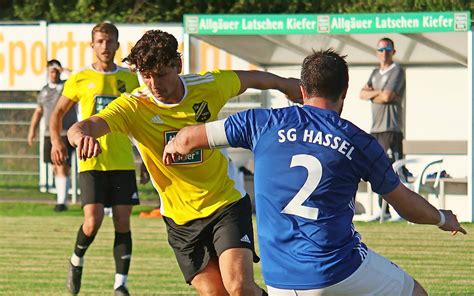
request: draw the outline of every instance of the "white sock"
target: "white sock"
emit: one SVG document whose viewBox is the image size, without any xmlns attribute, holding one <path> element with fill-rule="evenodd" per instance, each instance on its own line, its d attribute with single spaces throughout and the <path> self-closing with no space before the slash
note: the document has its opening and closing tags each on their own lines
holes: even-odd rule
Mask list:
<svg viewBox="0 0 474 296">
<path fill-rule="evenodd" d="M 123 286 L 127 287 L 127 281 L 128 275 L 118 274 L 119 273 L 115 274 L 115 278 L 114 289 L 116 289 L 121 286 Z"/>
<path fill-rule="evenodd" d="M 79 257 L 74 253 L 73 253 L 70 260 L 72 264 L 72 265 L 77 266 L 83 266 L 84 264 L 84 259 L 83 257 Z"/>
<path fill-rule="evenodd" d="M 64 206 L 67 202 L 67 193 L 68 187 L 67 189 L 68 178 L 66 177 L 55 177 L 55 183 L 57 194 L 57 204 L 64 204 Z"/>
</svg>

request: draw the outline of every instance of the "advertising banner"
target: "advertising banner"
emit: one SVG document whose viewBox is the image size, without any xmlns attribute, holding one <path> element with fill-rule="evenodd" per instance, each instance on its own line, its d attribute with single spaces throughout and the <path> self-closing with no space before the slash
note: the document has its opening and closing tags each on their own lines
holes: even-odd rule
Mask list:
<svg viewBox="0 0 474 296">
<path fill-rule="evenodd" d="M 213 35 L 241 35 L 264 34 L 355 34 L 378 33 L 412 33 L 435 32 L 453 32 L 468 31 L 470 24 L 470 12 L 424 12 L 402 13 L 360 14 L 256 14 L 212 15 L 203 14 L 195 15 L 184 15 L 185 32 L 190 34 Z"/>
</svg>

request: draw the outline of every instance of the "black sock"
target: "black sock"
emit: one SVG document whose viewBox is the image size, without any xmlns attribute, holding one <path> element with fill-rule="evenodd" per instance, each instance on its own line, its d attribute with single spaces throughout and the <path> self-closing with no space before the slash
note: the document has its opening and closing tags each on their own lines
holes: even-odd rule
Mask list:
<svg viewBox="0 0 474 296">
<path fill-rule="evenodd" d="M 132 250 L 132 244 L 131 231 L 124 233 L 115 232 L 114 249 L 114 256 L 116 268 L 116 273 L 124 275 L 128 275 L 128 273 L 130 266 Z"/>
<path fill-rule="evenodd" d="M 268 296 L 267 292 L 263 289 L 262 290 L 262 296 Z"/>
<path fill-rule="evenodd" d="M 78 257 L 83 257 L 87 250 L 87 249 L 90 245 L 94 241 L 95 235 L 93 235 L 89 237 L 84 234 L 83 229 L 83 225 L 81 225 L 78 232 L 75 245 L 74 252 Z"/>
</svg>

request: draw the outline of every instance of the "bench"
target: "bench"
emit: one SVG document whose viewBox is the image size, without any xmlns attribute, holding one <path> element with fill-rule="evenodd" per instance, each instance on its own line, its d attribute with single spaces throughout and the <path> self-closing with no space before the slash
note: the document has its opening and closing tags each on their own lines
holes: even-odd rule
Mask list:
<svg viewBox="0 0 474 296">
<path fill-rule="evenodd" d="M 467 155 L 468 146 L 467 141 L 420 141 L 404 140 L 404 154 L 409 157 L 416 156 L 424 157 L 427 156 L 441 156 L 447 158 L 451 156 L 463 156 Z M 462 199 L 453 199 L 449 198 L 451 202 L 448 204 L 447 208 L 451 208 L 460 214 L 466 210 L 462 206 L 468 193 L 468 177 L 461 177 L 457 178 L 441 178 L 439 181 L 438 200 L 428 199 L 440 208 L 446 208 L 446 197 L 453 195 Z M 368 215 L 373 215 L 378 213 L 378 204 L 376 196 L 372 191 L 369 185 L 361 180 L 358 190 L 358 204 L 359 213 L 362 212 Z M 435 179 L 427 179 L 428 185 L 433 183 Z"/>
</svg>

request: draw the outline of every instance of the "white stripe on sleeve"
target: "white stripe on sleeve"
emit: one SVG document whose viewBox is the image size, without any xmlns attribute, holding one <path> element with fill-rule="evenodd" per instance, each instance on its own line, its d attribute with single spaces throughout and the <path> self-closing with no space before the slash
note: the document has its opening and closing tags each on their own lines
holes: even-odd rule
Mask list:
<svg viewBox="0 0 474 296">
<path fill-rule="evenodd" d="M 225 119 L 224 119 L 216 121 L 207 123 L 205 125 L 208 142 L 210 148 L 218 148 L 229 147 L 229 145 L 226 134 L 225 129 L 224 122 L 225 124 Z"/>
</svg>

